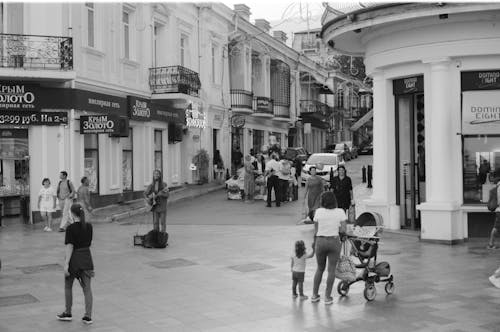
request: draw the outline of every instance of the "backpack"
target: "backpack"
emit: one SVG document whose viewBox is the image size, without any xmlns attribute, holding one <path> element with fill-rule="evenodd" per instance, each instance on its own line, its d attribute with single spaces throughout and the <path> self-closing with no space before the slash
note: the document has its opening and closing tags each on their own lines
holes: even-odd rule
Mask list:
<svg viewBox="0 0 500 332">
<path fill-rule="evenodd" d="M 74 188 L 70 180 L 68 178 L 68 185 L 70 196 L 70 198 L 72 194 L 73 194 L 73 198 L 76 198 L 76 194 L 74 194 L 73 193 L 73 188 Z M 60 180 L 57 187 L 56 194 L 58 198 L 59 196 L 60 188 L 62 181 L 63 180 Z"/>
<path fill-rule="evenodd" d="M 143 246 L 146 248 L 165 248 L 168 244 L 168 233 L 164 232 L 160 232 L 156 230 L 151 230 L 151 231 L 147 233 L 144 237 Z"/>
<path fill-rule="evenodd" d="M 489 211 L 494 212 L 498 206 L 497 190 L 497 186 L 496 186 L 489 190 L 489 198 L 488 202 L 487 207 Z"/>
</svg>

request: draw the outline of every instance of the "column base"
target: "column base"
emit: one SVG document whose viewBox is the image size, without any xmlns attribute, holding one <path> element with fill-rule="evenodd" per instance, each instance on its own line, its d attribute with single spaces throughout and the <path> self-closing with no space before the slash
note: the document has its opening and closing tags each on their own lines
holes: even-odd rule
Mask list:
<svg viewBox="0 0 500 332">
<path fill-rule="evenodd" d="M 456 244 L 463 243 L 466 236 L 465 235 L 463 224 L 460 213 L 459 204 L 452 202 L 426 202 L 417 206 L 417 208 L 421 213 L 421 241 L 445 244 Z"/>
<path fill-rule="evenodd" d="M 388 229 L 395 230 L 400 230 L 400 222 L 399 217 L 400 207 L 396 205 L 387 202 L 374 199 L 367 199 L 362 202 L 366 206 L 366 211 L 375 212 L 381 215 L 383 219 L 383 226 Z"/>
</svg>

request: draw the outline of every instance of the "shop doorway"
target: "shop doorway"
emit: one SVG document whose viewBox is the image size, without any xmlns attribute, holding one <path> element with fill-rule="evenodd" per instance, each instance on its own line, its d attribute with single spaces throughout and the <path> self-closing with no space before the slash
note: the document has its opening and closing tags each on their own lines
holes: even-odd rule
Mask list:
<svg viewBox="0 0 500 332">
<path fill-rule="evenodd" d="M 421 222 L 420 217 L 420 211 L 417 210 L 417 205 L 425 201 L 425 184 L 426 180 L 425 167 L 425 113 L 423 87 L 423 77 L 404 79 L 411 80 L 416 85 L 412 79 L 422 80 L 420 89 L 415 87 L 403 94 L 395 94 L 396 144 L 396 202 L 400 207 L 400 222 L 401 228 L 410 229 L 420 229 Z M 395 89 L 395 93 L 399 91 L 396 88 L 396 82 L 401 80 L 394 81 Z M 408 82 L 402 85 L 407 86 Z"/>
<path fill-rule="evenodd" d="M 233 175 L 236 174 L 236 170 L 242 166 L 243 160 L 243 143 L 244 145 L 243 136 L 243 128 L 238 128 L 232 127 L 232 146 L 231 161 L 232 169 L 231 171 Z"/>
<path fill-rule="evenodd" d="M 30 214 L 29 207 L 29 188 L 30 180 L 28 142 L 28 129 L 0 129 L 0 225 L 16 224 L 21 223 L 28 223 Z"/>
</svg>

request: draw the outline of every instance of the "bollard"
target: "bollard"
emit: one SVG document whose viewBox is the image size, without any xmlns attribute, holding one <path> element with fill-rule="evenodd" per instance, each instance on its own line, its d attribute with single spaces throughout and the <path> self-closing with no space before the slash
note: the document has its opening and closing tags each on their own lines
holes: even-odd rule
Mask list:
<svg viewBox="0 0 500 332">
<path fill-rule="evenodd" d="M 362 170 L 362 183 L 366 183 L 367 182 L 366 173 L 366 169 L 365 165 L 363 165 Z"/>
<path fill-rule="evenodd" d="M 368 165 L 367 174 L 367 182 L 368 180 L 367 188 L 372 188 L 372 174 L 373 170 L 372 169 L 372 165 Z"/>
</svg>

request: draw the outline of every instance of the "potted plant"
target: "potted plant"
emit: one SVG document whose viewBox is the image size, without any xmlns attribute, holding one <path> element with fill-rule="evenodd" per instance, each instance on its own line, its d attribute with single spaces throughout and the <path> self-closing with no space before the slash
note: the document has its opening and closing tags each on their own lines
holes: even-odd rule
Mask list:
<svg viewBox="0 0 500 332">
<path fill-rule="evenodd" d="M 198 174 L 198 183 L 201 184 L 208 183 L 208 177 L 209 161 L 210 163 L 208 152 L 204 149 L 200 149 L 197 153 L 193 158 L 192 163 L 196 166 Z"/>
</svg>

